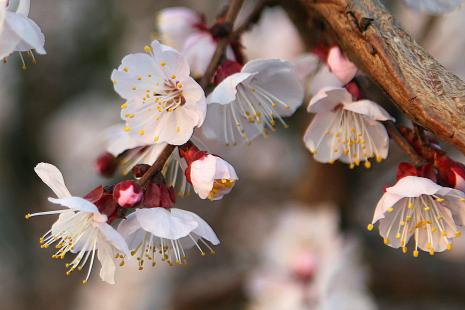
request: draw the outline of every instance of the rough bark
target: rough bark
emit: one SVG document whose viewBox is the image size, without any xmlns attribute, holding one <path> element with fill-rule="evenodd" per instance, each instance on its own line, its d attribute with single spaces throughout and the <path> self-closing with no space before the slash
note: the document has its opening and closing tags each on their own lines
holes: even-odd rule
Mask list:
<svg viewBox="0 0 465 310">
<path fill-rule="evenodd" d="M 403 30 L 378 0 L 299 0 L 305 7 L 309 15 L 316 13 L 324 20 L 338 43 L 350 59 L 385 91 L 392 99 L 395 104 L 413 121 L 435 133 L 441 139 L 454 145 L 465 154 L 465 83 L 456 76 L 448 71 L 419 45 Z"/>
</svg>

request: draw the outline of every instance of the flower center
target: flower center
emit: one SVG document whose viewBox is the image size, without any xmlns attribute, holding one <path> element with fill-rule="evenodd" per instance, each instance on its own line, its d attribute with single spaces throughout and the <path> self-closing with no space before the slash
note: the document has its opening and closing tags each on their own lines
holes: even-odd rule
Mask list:
<svg viewBox="0 0 465 310">
<path fill-rule="evenodd" d="M 219 196 L 224 195 L 224 194 L 229 192 L 234 185 L 235 184 L 235 180 L 227 179 L 216 179 L 215 181 L 214 179 L 213 187 L 208 196 L 208 199 L 213 200 Z"/>
</svg>

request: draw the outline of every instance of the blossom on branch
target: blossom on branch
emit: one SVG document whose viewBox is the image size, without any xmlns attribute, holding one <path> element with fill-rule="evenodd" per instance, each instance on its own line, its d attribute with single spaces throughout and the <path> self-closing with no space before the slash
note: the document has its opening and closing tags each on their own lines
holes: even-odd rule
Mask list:
<svg viewBox="0 0 465 310">
<path fill-rule="evenodd" d="M 82 270 L 88 262 L 88 270 L 83 283 L 88 282 L 96 254 L 101 264 L 100 277 L 104 281 L 114 285 L 115 257 L 124 259 L 129 253 L 126 243 L 119 233 L 107 223 L 109 219 L 107 214 L 101 212 L 95 204 L 87 199 L 71 195 L 66 187 L 61 173 L 55 166 L 41 162 L 35 168 L 36 173 L 52 190 L 58 198 L 49 198 L 50 202 L 66 207 L 66 209 L 27 214 L 25 218 L 44 215 L 59 214 L 59 218 L 52 226 L 40 239 L 41 247 L 46 248 L 54 244 L 57 251 L 52 257 L 63 259 L 69 252 L 77 254 L 72 261 L 66 265 L 68 269 L 67 275 L 76 270 Z"/>
<path fill-rule="evenodd" d="M 32 50 L 34 50 L 39 54 L 46 54 L 44 47 L 45 38 L 38 25 L 32 20 L 28 16 L 30 8 L 30 0 L 11 1 L 0 1 L 0 60 L 8 56 L 15 51 L 18 51 L 23 63 L 23 70 L 26 66 L 21 52 L 28 52 L 35 63 L 35 59 Z"/>
<path fill-rule="evenodd" d="M 436 252 L 452 249 L 452 240 L 461 235 L 460 227 L 465 224 L 465 194 L 458 190 L 440 186 L 428 178 L 415 175 L 408 175 L 399 179 L 395 185 L 386 189 L 376 208 L 372 223 L 368 225 L 368 229 L 372 230 L 375 223 L 379 222 L 379 231 L 384 240 L 385 244 L 395 248 L 401 247 L 404 253 L 408 252 L 407 245 L 409 241 L 413 236 L 413 254 L 416 258 L 419 254 L 418 249 L 428 252 L 432 255 Z"/>
<path fill-rule="evenodd" d="M 220 83 L 207 98 L 208 104 L 207 118 L 202 128 L 206 137 L 222 141 L 228 145 L 235 145 L 239 141 L 250 142 L 259 135 L 268 136 L 268 129 L 275 131 L 278 122 L 287 127 L 283 117 L 292 115 L 302 102 L 304 94 L 303 89 L 290 63 L 280 60 L 260 59 L 248 62 L 239 72 L 232 74 Z"/>
<path fill-rule="evenodd" d="M 222 199 L 224 195 L 228 194 L 232 189 L 238 179 L 238 177 L 232 165 L 221 158 L 203 151 L 199 151 L 194 145 L 187 145 L 180 149 L 180 156 L 185 159 L 188 165 L 185 172 L 188 181 L 192 184 L 194 191 L 198 194 L 201 199 L 218 200 Z"/>
<path fill-rule="evenodd" d="M 184 57 L 174 49 L 154 41 L 150 47 L 145 47 L 146 53 L 131 54 L 122 59 L 122 63 L 112 74 L 115 91 L 127 101 L 121 107 L 121 118 L 126 121 L 125 131 L 134 131 L 145 144 L 162 143 L 167 143 L 175 145 L 181 145 L 188 141 L 192 135 L 194 128 L 202 125 L 206 114 L 206 104 L 204 91 L 196 81 L 189 76 L 190 71 L 189 66 Z"/>
<path fill-rule="evenodd" d="M 136 256 L 139 264 L 139 270 L 143 270 L 145 260 L 149 261 L 152 266 L 156 266 L 156 254 L 161 255 L 161 260 L 171 265 L 176 264 L 185 264 L 188 259 L 184 250 L 195 246 L 200 252 L 202 256 L 206 254 L 206 249 L 214 255 L 214 251 L 206 241 L 216 245 L 220 243 L 215 233 L 205 221 L 195 214 L 191 212 L 175 208 L 168 208 L 157 207 L 153 208 L 148 208 L 138 209 L 119 225 L 118 230 L 124 237 L 127 240 L 132 256 Z"/>
<path fill-rule="evenodd" d="M 365 161 L 365 167 L 372 167 L 369 159 L 374 157 L 378 162 L 387 157 L 389 145 L 389 138 L 385 128 L 379 121 L 394 120 L 385 110 L 374 102 L 366 100 L 353 101 L 352 96 L 345 88 L 326 87 L 320 90 L 310 101 L 307 112 L 316 113 L 303 138 L 305 144 L 318 162 L 331 163 L 338 159 L 352 167 L 359 165 L 361 161 Z"/>
<path fill-rule="evenodd" d="M 217 45 L 217 38 L 214 32 L 214 27 L 209 28 L 205 23 L 201 15 L 187 8 L 181 7 L 174 7 L 161 10 L 157 19 L 158 28 L 160 32 L 162 42 L 179 50 L 186 59 L 190 66 L 192 75 L 196 78 L 201 77 L 205 72 L 211 60 Z M 226 51 L 226 55 L 227 59 L 235 59 L 232 48 L 229 45 Z"/>
</svg>

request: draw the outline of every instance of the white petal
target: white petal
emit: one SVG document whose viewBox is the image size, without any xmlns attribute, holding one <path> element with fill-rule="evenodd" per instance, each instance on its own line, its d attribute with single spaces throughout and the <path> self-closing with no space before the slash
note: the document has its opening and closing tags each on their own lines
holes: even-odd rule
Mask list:
<svg viewBox="0 0 465 310">
<path fill-rule="evenodd" d="M 111 127 L 104 131 L 104 140 L 106 140 L 106 150 L 116 157 L 125 151 L 141 146 L 147 145 L 146 141 L 141 140 L 139 135 L 135 135 L 124 131 L 124 126 L 119 124 Z"/>
<path fill-rule="evenodd" d="M 124 239 L 120 233 L 115 230 L 112 226 L 106 223 L 102 223 L 97 226 L 100 231 L 106 240 L 107 241 L 114 247 L 123 253 L 127 256 L 129 256 L 129 250 L 127 245 Z"/>
<path fill-rule="evenodd" d="M 435 183 L 429 179 L 420 177 L 412 176 L 408 176 L 403 178 L 402 178 L 393 186 L 386 189 L 386 192 L 392 193 L 398 195 L 405 197 L 418 197 L 421 195 L 432 195 L 437 193 L 442 187 Z"/>
<path fill-rule="evenodd" d="M 294 70 L 299 80 L 304 81 L 306 77 L 315 75 L 319 67 L 320 60 L 319 59 L 315 54 L 309 53 L 305 53 L 300 56 L 292 62 L 293 66 L 294 66 Z"/>
<path fill-rule="evenodd" d="M 197 78 L 201 76 L 205 73 L 207 68 L 216 49 L 217 44 L 209 33 L 205 32 L 198 32 L 190 35 L 186 40 L 182 49 L 182 53 L 186 58 L 188 62 L 191 67 L 192 75 Z"/>
<path fill-rule="evenodd" d="M 4 22 L 0 24 L 0 28 L 3 26 L 3 29 L 0 29 L 0 55 L 0 59 L 2 59 L 8 56 L 13 52 L 14 52 L 15 48 L 19 43 L 21 40 L 19 36 Z"/>
<path fill-rule="evenodd" d="M 257 59 L 248 62 L 240 72 L 253 73 L 257 73 L 251 81 L 251 85 L 257 85 L 285 103 L 290 107 L 284 108 L 279 105 L 276 108 L 276 113 L 282 116 L 289 116 L 293 114 L 298 107 L 302 104 L 304 96 L 303 88 L 292 65 L 286 61 L 274 59 Z"/>
<path fill-rule="evenodd" d="M 312 95 L 315 95 L 320 90 L 325 87 L 335 87 L 339 88 L 343 86 L 343 85 L 337 78 L 334 74 L 330 72 L 328 67 L 324 64 L 321 68 L 315 75 L 311 80 L 309 90 Z"/>
<path fill-rule="evenodd" d="M 314 157 L 317 161 L 325 163 L 334 161 L 340 157 L 342 153 L 341 146 L 337 141 L 335 135 L 330 133 L 340 130 L 337 127 L 339 117 L 339 113 L 328 112 L 326 113 L 319 113 L 315 115 L 305 133 L 303 139 L 306 146 L 314 155 Z M 333 151 L 336 149 L 340 150 L 337 152 Z"/>
<path fill-rule="evenodd" d="M 97 253 L 97 257 L 101 264 L 100 275 L 101 279 L 106 282 L 110 284 L 115 284 L 114 276 L 116 267 L 114 260 L 114 256 L 115 254 L 111 245 L 104 241 L 99 240 L 97 247 L 98 247 Z"/>
<path fill-rule="evenodd" d="M 345 88 L 331 87 L 324 87 L 311 99 L 306 111 L 313 113 L 319 113 L 332 111 L 338 104 L 343 104 L 352 102 L 352 96 Z"/>
<path fill-rule="evenodd" d="M 237 88 L 236 90 L 237 85 L 251 79 L 256 73 L 239 72 L 241 73 L 235 73 L 229 76 L 217 85 L 210 95 L 207 97 L 208 104 L 216 103 L 226 105 L 224 104 L 229 104 L 236 99 Z"/>
<path fill-rule="evenodd" d="M 404 201 L 400 201 L 393 206 L 393 212 L 386 212 L 384 218 L 380 219 L 379 230 L 380 234 L 383 238 L 387 238 L 389 242 L 388 244 L 390 247 L 397 248 L 401 246 L 401 238 L 396 238 L 396 235 L 399 230 L 403 228 L 400 226 L 402 210 L 406 208 Z M 405 243 L 406 245 L 414 232 L 413 230 L 407 230 L 405 238 Z"/>
<path fill-rule="evenodd" d="M 170 7 L 172 8 L 167 8 L 160 11 L 157 18 L 157 24 L 162 38 L 162 42 L 178 50 L 181 50 L 188 36 L 198 31 L 194 26 L 202 21 L 201 20 L 199 14 L 190 9 L 183 7 Z"/>
<path fill-rule="evenodd" d="M 64 182 L 63 176 L 62 175 L 58 168 L 53 165 L 46 163 L 38 163 L 34 169 L 37 174 L 42 180 L 42 181 L 49 186 L 52 191 L 56 194 L 58 198 L 62 198 L 71 197 L 71 195 Z"/>
<path fill-rule="evenodd" d="M 46 54 L 44 47 L 45 38 L 38 25 L 33 21 L 27 17 L 23 15 L 10 12 L 6 12 L 5 22 L 8 26 L 21 40 L 18 46 L 18 51 L 24 51 L 32 49 L 35 49 L 38 54 Z"/>
<path fill-rule="evenodd" d="M 49 201 L 55 204 L 58 204 L 62 206 L 67 207 L 73 210 L 89 213 L 95 213 L 100 214 L 97 207 L 86 199 L 79 197 L 69 197 L 65 198 L 59 199 L 52 198 L 48 198 Z"/>
<path fill-rule="evenodd" d="M 395 121 L 395 119 L 391 116 L 380 106 L 374 102 L 369 100 L 361 100 L 350 103 L 344 104 L 344 109 L 357 113 L 362 114 L 368 117 L 373 120 L 383 121 L 390 120 Z"/>
<path fill-rule="evenodd" d="M 19 0 L 19 3 L 16 12 L 21 14 L 25 16 L 27 16 L 29 15 L 30 7 L 30 0 Z"/>
<path fill-rule="evenodd" d="M 405 197 L 398 195 L 390 193 L 384 193 L 377 205 L 375 209 L 374 216 L 372 222 L 373 225 L 375 223 L 379 220 L 384 218 L 386 213 L 388 209 L 392 207 L 402 199 Z"/>
<path fill-rule="evenodd" d="M 161 208 L 153 208 L 149 209 L 141 209 L 134 211 L 142 228 L 147 231 L 158 237 L 175 240 L 188 236 L 194 229 L 198 227 L 198 223 L 194 221 L 181 219 L 173 216 L 168 210 Z"/>
<path fill-rule="evenodd" d="M 168 46 L 161 44 L 156 40 L 151 43 L 151 46 L 153 51 L 153 55 L 156 64 L 165 63 L 167 64 L 160 69 L 164 72 L 166 78 L 174 75 L 180 79 L 189 76 L 190 72 L 189 64 L 188 63 L 183 55 L 174 49 Z"/>
<path fill-rule="evenodd" d="M 189 222 L 193 221 L 198 223 L 198 225 L 193 232 L 197 235 L 204 239 L 208 240 L 210 242 L 214 245 L 221 243 L 213 230 L 207 222 L 197 215 L 195 213 L 175 208 L 171 208 L 171 212 L 175 217 L 180 218 L 184 221 L 188 221 Z"/>
<path fill-rule="evenodd" d="M 465 226 L 465 202 L 461 200 L 465 200 L 465 195 L 462 191 L 451 189 L 444 188 L 437 193 L 446 198 L 444 203 L 451 212 L 455 223 L 461 226 Z M 447 190 L 447 195 L 443 194 L 443 190 Z"/>
</svg>

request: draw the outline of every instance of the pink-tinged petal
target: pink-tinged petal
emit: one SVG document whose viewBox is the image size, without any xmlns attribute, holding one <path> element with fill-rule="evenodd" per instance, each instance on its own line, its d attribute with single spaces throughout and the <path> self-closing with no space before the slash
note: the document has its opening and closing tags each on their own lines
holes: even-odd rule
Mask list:
<svg viewBox="0 0 465 310">
<path fill-rule="evenodd" d="M 19 0 L 18 6 L 16 10 L 16 13 L 23 14 L 21 15 L 27 16 L 29 15 L 30 7 L 30 0 Z M 11 0 L 9 1 L 12 2 Z"/>
<path fill-rule="evenodd" d="M 52 198 L 48 198 L 49 201 L 55 204 L 57 204 L 68 208 L 72 210 L 84 212 L 89 213 L 95 213 L 100 214 L 97 207 L 93 204 L 87 200 L 80 197 L 76 197 L 72 196 L 72 197 L 63 198 L 59 199 Z"/>
<path fill-rule="evenodd" d="M 437 193 L 446 199 L 443 203 L 451 212 L 455 223 L 461 226 L 465 226 L 465 193 L 459 190 L 446 188 L 443 188 Z"/>
<path fill-rule="evenodd" d="M 167 210 L 163 208 L 153 208 L 149 209 L 139 209 L 135 211 L 138 220 L 142 228 L 147 231 L 158 237 L 172 240 L 176 240 L 188 236 L 192 231 L 198 227 L 198 223 L 196 221 L 183 219 L 174 216 Z"/>
<path fill-rule="evenodd" d="M 386 189 L 387 192 L 405 197 L 418 197 L 421 195 L 433 195 L 437 193 L 442 187 L 435 183 L 429 179 L 420 177 L 412 176 L 408 176 L 401 179 L 393 186 Z"/>
<path fill-rule="evenodd" d="M 352 102 L 344 105 L 344 109 L 360 114 L 362 114 L 373 120 L 382 121 L 388 121 L 386 120 L 396 121 L 393 117 L 389 115 L 387 111 L 379 105 L 372 101 L 368 100 L 361 100 L 359 101 Z"/>
<path fill-rule="evenodd" d="M 320 69 L 311 80 L 309 87 L 310 94 L 314 94 L 318 93 L 318 91 L 325 87 L 333 87 L 340 88 L 344 86 L 337 78 L 334 74 L 330 72 L 328 67 L 326 65 L 322 65 Z"/>
<path fill-rule="evenodd" d="M 172 8 L 167 8 L 160 11 L 157 17 L 157 24 L 163 42 L 168 45 L 180 51 L 184 45 L 186 40 L 190 35 L 199 31 L 195 26 L 196 25 L 201 23 L 201 16 L 192 10 L 184 7 L 170 7 Z"/>
<path fill-rule="evenodd" d="M 212 93 L 208 96 L 207 100 L 208 104 L 216 103 L 225 105 L 226 104 L 230 104 L 236 99 L 237 89 L 236 87 L 241 83 L 251 79 L 257 73 L 247 73 L 242 72 L 236 73 L 231 75 L 225 79 L 219 84 L 215 88 Z"/>
<path fill-rule="evenodd" d="M 58 168 L 53 165 L 46 163 L 38 163 L 34 169 L 37 174 L 47 186 L 49 186 L 52 191 L 56 194 L 58 198 L 62 198 L 71 197 L 71 195 L 64 182 L 63 176 L 62 175 Z"/>
<path fill-rule="evenodd" d="M 344 85 L 351 81 L 354 77 L 357 71 L 357 67 L 349 60 L 345 56 L 342 52 L 339 47 L 334 47 L 329 50 L 327 61 L 328 66 L 330 70 Z"/>
<path fill-rule="evenodd" d="M 332 87 L 324 87 L 311 99 L 306 111 L 313 113 L 319 113 L 333 111 L 336 106 L 340 104 L 352 103 L 352 97 L 350 93 L 344 88 Z"/>
<path fill-rule="evenodd" d="M 387 241 L 387 245 L 394 248 L 398 248 L 402 246 L 401 238 L 396 238 L 397 232 L 402 229 L 400 226 L 402 211 L 405 207 L 404 201 L 400 201 L 391 207 L 393 211 L 384 213 L 384 218 L 380 219 L 379 228 L 380 235 Z M 406 245 L 413 234 L 414 230 L 408 229 L 406 235 L 403 239 Z"/>
</svg>

